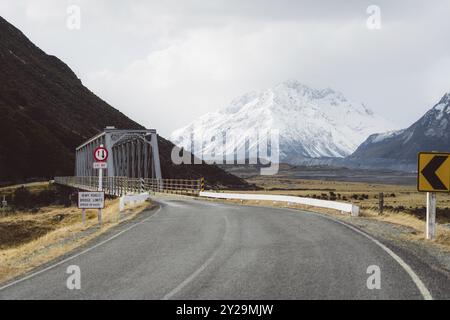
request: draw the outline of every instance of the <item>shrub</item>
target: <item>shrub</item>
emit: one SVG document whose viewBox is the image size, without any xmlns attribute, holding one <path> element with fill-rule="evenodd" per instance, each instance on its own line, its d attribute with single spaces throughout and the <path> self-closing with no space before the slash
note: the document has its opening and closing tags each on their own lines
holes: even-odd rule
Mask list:
<svg viewBox="0 0 450 320">
<path fill-rule="evenodd" d="M 29 190 L 23 186 L 21 187 L 16 189 L 14 193 L 14 200 L 13 202 L 16 207 L 23 208 L 32 208 L 34 205 L 34 197 Z"/>
<path fill-rule="evenodd" d="M 39 206 L 48 206 L 54 203 L 55 201 L 56 195 L 56 191 L 53 189 L 45 189 L 41 191 L 36 195 L 36 205 Z"/>
</svg>

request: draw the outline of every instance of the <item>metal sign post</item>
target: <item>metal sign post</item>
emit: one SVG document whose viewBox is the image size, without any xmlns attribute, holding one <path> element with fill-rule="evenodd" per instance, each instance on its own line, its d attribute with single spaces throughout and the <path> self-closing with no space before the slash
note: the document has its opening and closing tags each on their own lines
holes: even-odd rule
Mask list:
<svg viewBox="0 0 450 320">
<path fill-rule="evenodd" d="M 99 168 L 101 169 L 98 169 L 98 174 L 99 180 L 98 187 L 98 191 L 104 191 L 102 190 L 103 188 L 103 169 Z"/>
<path fill-rule="evenodd" d="M 102 192 L 103 187 L 102 183 L 103 177 L 103 169 L 99 168 L 101 169 L 98 169 L 98 178 L 99 176 L 98 191 L 101 192 Z M 102 210 L 100 207 L 98 210 L 98 222 L 101 227 L 102 224 Z"/>
<path fill-rule="evenodd" d="M 103 191 L 103 169 L 107 169 L 107 163 L 105 162 L 94 162 L 93 167 L 94 169 L 98 169 L 99 170 L 98 172 L 99 178 L 98 191 Z"/>
<path fill-rule="evenodd" d="M 101 228 L 102 225 L 102 209 L 98 209 L 98 223 Z"/>
<path fill-rule="evenodd" d="M 426 238 L 427 240 L 431 240 L 435 238 L 436 234 L 436 193 L 432 192 L 427 192 L 427 198 L 426 225 Z"/>
<path fill-rule="evenodd" d="M 98 191 L 102 192 L 103 190 L 103 169 L 108 167 L 107 166 L 108 152 L 104 146 L 102 143 L 102 145 L 94 150 L 94 158 L 96 162 L 93 165 L 94 168 L 98 169 L 98 174 L 99 180 L 98 187 Z M 102 208 L 98 208 L 98 222 L 101 227 L 102 221 Z"/>
</svg>

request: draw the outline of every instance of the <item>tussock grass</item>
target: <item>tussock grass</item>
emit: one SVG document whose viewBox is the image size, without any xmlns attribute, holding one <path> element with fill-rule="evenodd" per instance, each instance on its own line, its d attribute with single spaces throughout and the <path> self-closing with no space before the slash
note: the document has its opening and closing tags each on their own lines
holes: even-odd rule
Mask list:
<svg viewBox="0 0 450 320">
<path fill-rule="evenodd" d="M 412 240 L 416 240 L 421 241 L 425 239 L 426 222 L 424 220 L 420 219 L 413 215 L 406 213 L 402 212 L 398 212 L 386 211 L 381 215 L 375 210 L 366 209 L 362 211 L 362 216 L 378 220 L 379 221 L 387 222 L 399 225 L 408 227 L 416 231 L 413 233 L 409 233 L 406 237 Z M 446 228 L 441 225 L 437 224 L 436 238 L 432 243 L 439 245 L 447 251 L 450 251 L 450 229 Z"/>
<path fill-rule="evenodd" d="M 359 206 L 362 209 L 375 210 L 378 206 L 378 196 L 380 192 L 384 192 L 384 203 L 386 211 L 403 212 L 416 216 L 422 219 L 425 219 L 426 194 L 418 192 L 415 185 L 392 185 L 376 183 L 368 183 L 335 181 L 307 180 L 291 178 L 269 177 L 259 176 L 248 180 L 250 183 L 254 183 L 266 190 L 254 191 L 250 191 L 253 193 L 267 193 L 285 195 L 289 195 L 338 201 L 352 203 Z M 450 223 L 450 193 L 439 193 L 437 196 L 437 205 L 438 209 L 437 220 L 440 223 Z"/>
</svg>

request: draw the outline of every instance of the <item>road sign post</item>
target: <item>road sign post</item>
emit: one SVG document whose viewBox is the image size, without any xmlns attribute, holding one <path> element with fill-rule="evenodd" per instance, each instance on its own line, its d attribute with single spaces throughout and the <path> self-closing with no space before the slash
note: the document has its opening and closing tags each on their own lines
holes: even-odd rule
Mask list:
<svg viewBox="0 0 450 320">
<path fill-rule="evenodd" d="M 427 195 L 427 201 L 426 222 L 426 239 L 428 240 L 432 240 L 435 238 L 436 234 L 436 193 L 432 192 L 428 192 Z"/>
<path fill-rule="evenodd" d="M 94 168 L 99 170 L 98 171 L 99 182 L 98 185 L 98 191 L 103 191 L 103 169 L 108 167 L 107 166 L 108 152 L 104 146 L 102 143 L 102 145 L 94 150 L 94 158 L 96 162 L 93 165 Z M 102 223 L 102 208 L 98 208 L 98 220 L 100 226 Z"/>
<path fill-rule="evenodd" d="M 450 153 L 424 152 L 420 152 L 418 156 L 418 169 L 417 188 L 419 192 L 427 192 L 426 203 L 427 203 L 426 220 L 426 239 L 431 240 L 436 237 L 436 213 L 437 207 L 436 192 L 450 192 Z"/>
<path fill-rule="evenodd" d="M 98 187 L 98 191 L 102 191 L 103 187 L 103 183 L 102 185 L 103 179 L 103 169 L 97 169 L 99 170 L 98 173 L 99 180 Z"/>
<path fill-rule="evenodd" d="M 93 167 L 94 169 L 98 169 L 99 171 L 99 178 L 98 191 L 103 191 L 103 169 L 107 169 L 107 163 L 105 162 L 94 162 Z"/>
<path fill-rule="evenodd" d="M 82 211 L 82 224 L 85 225 L 86 219 L 86 209 L 83 208 Z"/>
</svg>

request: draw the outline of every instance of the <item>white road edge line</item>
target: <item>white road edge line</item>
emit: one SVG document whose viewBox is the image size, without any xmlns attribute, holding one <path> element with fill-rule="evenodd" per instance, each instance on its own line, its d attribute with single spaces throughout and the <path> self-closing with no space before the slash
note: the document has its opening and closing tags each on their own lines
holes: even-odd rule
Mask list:
<svg viewBox="0 0 450 320">
<path fill-rule="evenodd" d="M 168 300 L 178 293 L 198 276 L 201 272 L 205 270 L 215 258 L 223 246 L 224 241 L 227 237 L 227 235 L 229 228 L 229 222 L 226 215 L 224 216 L 225 222 L 225 231 L 223 237 L 221 241 L 221 244 L 210 256 L 199 268 L 190 275 L 182 282 L 175 288 L 165 295 L 161 300 Z"/>
<path fill-rule="evenodd" d="M 394 252 L 379 241 L 368 234 L 351 225 L 339 220 L 313 212 L 309 211 L 304 211 L 306 212 L 323 217 L 330 220 L 338 223 L 362 235 L 370 240 L 376 244 L 392 257 L 406 272 L 410 277 L 420 292 L 424 300 L 434 300 L 430 292 L 420 278 L 406 262 Z M 295 210 L 289 209 L 295 211 Z"/>
<path fill-rule="evenodd" d="M 158 207 L 160 208 L 152 215 L 148 217 L 143 220 L 132 225 L 127 228 L 95 245 L 84 250 L 76 254 L 56 263 L 36 272 L 0 287 L 0 291 L 17 284 L 27 280 L 61 265 L 78 257 L 91 251 L 96 248 L 105 244 L 118 237 L 124 233 L 130 230 L 147 221 L 158 214 L 162 207 Z"/>
</svg>

